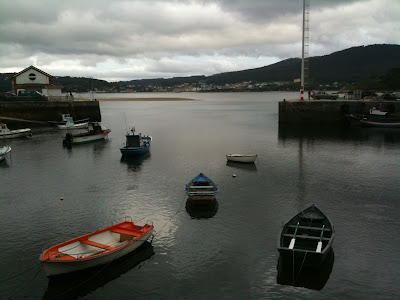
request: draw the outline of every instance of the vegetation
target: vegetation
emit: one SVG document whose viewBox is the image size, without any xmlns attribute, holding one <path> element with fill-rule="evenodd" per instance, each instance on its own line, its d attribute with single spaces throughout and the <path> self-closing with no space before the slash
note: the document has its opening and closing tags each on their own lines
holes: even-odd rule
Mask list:
<svg viewBox="0 0 400 300">
<path fill-rule="evenodd" d="M 111 82 L 90 78 L 62 76 L 52 78 L 52 84 L 63 86 L 62 92 L 87 92 L 91 90 L 97 91 L 114 92 L 132 91 L 143 92 L 186 91 L 184 90 L 209 92 L 222 91 L 249 91 L 290 90 L 297 91 L 301 87 L 293 81 L 300 78 L 301 58 L 291 58 L 268 66 L 240 71 L 217 74 L 210 76 L 198 76 L 134 80 L 115 82 Z M 389 45 L 385 44 L 355 47 L 323 56 L 309 58 L 309 78 L 306 83 L 306 89 L 310 90 L 317 89 L 339 89 L 345 87 L 357 89 L 364 89 L 380 91 L 400 91 L 400 45 Z M 11 79 L 16 73 L 0 74 L 0 92 L 11 92 Z"/>
</svg>

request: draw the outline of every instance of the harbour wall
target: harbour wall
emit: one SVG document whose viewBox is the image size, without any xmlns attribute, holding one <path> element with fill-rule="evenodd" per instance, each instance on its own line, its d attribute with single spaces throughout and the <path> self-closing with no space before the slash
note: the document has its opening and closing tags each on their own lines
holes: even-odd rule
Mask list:
<svg viewBox="0 0 400 300">
<path fill-rule="evenodd" d="M 400 114 L 400 101 L 384 101 L 340 100 L 306 100 L 302 101 L 298 100 L 284 100 L 279 102 L 279 124 L 309 125 L 346 125 L 346 120 L 345 115 L 350 113 L 355 114 L 368 114 L 370 109 L 374 107 L 378 109 L 383 109 L 388 111 L 392 114 Z"/>
<path fill-rule="evenodd" d="M 99 103 L 98 101 L 73 101 L 57 102 L 35 101 L 0 101 L 0 122 L 9 123 L 14 119 L 21 121 L 31 121 L 37 123 L 51 121 L 61 121 L 61 114 L 69 114 L 76 120 L 87 118 L 91 121 L 101 121 L 101 115 Z"/>
</svg>

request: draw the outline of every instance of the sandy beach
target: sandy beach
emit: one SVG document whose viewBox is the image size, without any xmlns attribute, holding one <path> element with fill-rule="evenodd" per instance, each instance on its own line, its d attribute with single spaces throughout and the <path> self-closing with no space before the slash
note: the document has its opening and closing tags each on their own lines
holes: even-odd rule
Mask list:
<svg viewBox="0 0 400 300">
<path fill-rule="evenodd" d="M 195 99 L 185 98 L 100 98 L 95 100 L 99 101 L 195 101 Z"/>
</svg>

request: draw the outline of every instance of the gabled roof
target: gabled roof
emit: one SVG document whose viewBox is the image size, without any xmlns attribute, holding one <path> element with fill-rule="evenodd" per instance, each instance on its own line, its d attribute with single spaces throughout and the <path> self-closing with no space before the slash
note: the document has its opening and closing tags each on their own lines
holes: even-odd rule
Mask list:
<svg viewBox="0 0 400 300">
<path fill-rule="evenodd" d="M 12 77 L 16 77 L 25 72 L 31 69 L 33 69 L 45 75 L 45 76 L 52 77 L 51 75 L 31 65 L 31 66 L 28 67 L 21 71 Z"/>
</svg>

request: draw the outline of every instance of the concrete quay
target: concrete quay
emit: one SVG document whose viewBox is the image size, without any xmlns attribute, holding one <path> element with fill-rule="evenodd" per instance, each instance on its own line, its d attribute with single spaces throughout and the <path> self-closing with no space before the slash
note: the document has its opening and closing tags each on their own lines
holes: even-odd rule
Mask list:
<svg viewBox="0 0 400 300">
<path fill-rule="evenodd" d="M 375 101 L 353 100 L 302 100 L 284 100 L 279 102 L 279 124 L 306 125 L 346 125 L 346 120 L 345 115 L 350 113 L 355 114 L 368 114 L 370 109 L 374 107 L 378 109 L 383 109 L 389 111 L 391 114 L 400 113 L 400 101 Z"/>
<path fill-rule="evenodd" d="M 35 101 L 0 101 L 0 122 L 6 123 L 11 125 L 15 122 L 19 123 L 24 122 L 40 125 L 48 125 L 46 121 L 61 121 L 61 114 L 70 114 L 75 120 L 87 118 L 91 121 L 101 121 L 101 115 L 99 103 L 98 101 L 75 101 L 57 102 Z"/>
</svg>

